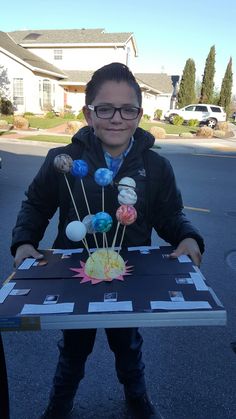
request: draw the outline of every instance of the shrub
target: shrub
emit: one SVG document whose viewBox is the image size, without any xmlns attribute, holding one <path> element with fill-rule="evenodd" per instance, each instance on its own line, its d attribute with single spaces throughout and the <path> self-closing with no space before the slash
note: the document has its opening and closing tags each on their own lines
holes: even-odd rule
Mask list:
<svg viewBox="0 0 236 419">
<path fill-rule="evenodd" d="M 143 114 L 142 118 L 145 120 L 149 120 L 148 121 L 151 119 L 150 115 L 146 114 Z"/>
<path fill-rule="evenodd" d="M 7 120 L 0 120 L 0 129 L 3 130 L 7 130 L 9 127 Z"/>
<path fill-rule="evenodd" d="M 14 111 L 12 102 L 11 101 L 7 99 L 2 97 L 0 100 L 0 113 L 4 115 L 13 115 Z"/>
<path fill-rule="evenodd" d="M 55 118 L 56 116 L 54 112 L 52 111 L 50 111 L 46 113 L 44 117 L 44 118 L 51 119 Z"/>
<path fill-rule="evenodd" d="M 217 130 L 221 130 L 227 132 L 229 129 L 229 125 L 227 121 L 223 122 L 218 122 L 216 128 Z"/>
<path fill-rule="evenodd" d="M 69 121 L 68 120 L 67 125 L 65 132 L 69 134 L 73 134 L 77 132 L 78 130 L 84 126 L 84 123 L 79 121 Z"/>
<path fill-rule="evenodd" d="M 196 133 L 196 136 L 208 138 L 212 138 L 213 136 L 213 129 L 207 126 L 203 126 L 201 127 L 200 127 Z"/>
<path fill-rule="evenodd" d="M 77 120 L 81 121 L 85 121 L 85 119 L 82 109 L 78 114 L 76 118 Z"/>
<path fill-rule="evenodd" d="M 25 112 L 23 115 L 23 117 L 32 116 L 34 116 L 34 113 L 30 112 Z"/>
<path fill-rule="evenodd" d="M 162 139 L 166 138 L 166 133 L 165 129 L 161 127 L 153 126 L 152 128 L 151 126 L 150 133 L 157 139 Z"/>
<path fill-rule="evenodd" d="M 28 129 L 29 127 L 29 121 L 25 118 L 21 116 L 16 116 L 15 118 L 14 116 L 13 124 L 14 122 L 14 127 L 20 129 Z"/>
<path fill-rule="evenodd" d="M 62 114 L 62 118 L 66 119 L 73 120 L 75 119 L 75 115 L 73 113 L 69 112 L 64 112 L 66 113 Z"/>
<path fill-rule="evenodd" d="M 191 127 L 195 127 L 199 125 L 199 121 L 196 119 L 190 119 L 187 124 L 187 125 Z"/>
<path fill-rule="evenodd" d="M 174 116 L 172 121 L 173 125 L 179 126 L 183 124 L 184 120 L 181 116 L 177 115 Z"/>
<path fill-rule="evenodd" d="M 193 134 L 190 132 L 183 132 L 179 134 L 179 137 L 186 138 L 193 138 Z"/>
<path fill-rule="evenodd" d="M 154 113 L 154 118 L 158 120 L 160 120 L 162 116 L 163 111 L 160 109 L 156 109 L 156 111 Z"/>
</svg>

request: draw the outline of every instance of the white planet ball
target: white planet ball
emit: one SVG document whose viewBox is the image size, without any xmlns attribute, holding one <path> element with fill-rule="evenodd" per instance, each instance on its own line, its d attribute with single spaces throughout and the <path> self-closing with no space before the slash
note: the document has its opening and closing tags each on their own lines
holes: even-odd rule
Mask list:
<svg viewBox="0 0 236 419">
<path fill-rule="evenodd" d="M 137 201 L 137 196 L 136 192 L 132 189 L 130 188 L 126 188 L 128 189 L 123 189 L 119 192 L 118 197 L 118 201 L 120 205 L 124 204 L 125 205 L 135 205 Z"/>
<path fill-rule="evenodd" d="M 87 232 L 85 225 L 82 222 L 78 221 L 73 221 L 69 223 L 66 228 L 66 235 L 68 239 L 72 241 L 77 242 L 83 239 L 85 236 Z"/>
<path fill-rule="evenodd" d="M 130 188 L 135 189 L 136 185 L 136 183 L 134 179 L 129 177 L 125 177 L 121 179 L 118 184 L 118 189 L 120 192 L 123 188 L 124 189 Z"/>
</svg>

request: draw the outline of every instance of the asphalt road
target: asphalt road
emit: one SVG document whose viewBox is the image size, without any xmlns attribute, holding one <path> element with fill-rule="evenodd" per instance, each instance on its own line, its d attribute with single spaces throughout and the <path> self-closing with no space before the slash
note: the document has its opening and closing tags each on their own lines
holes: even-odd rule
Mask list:
<svg viewBox="0 0 236 419">
<path fill-rule="evenodd" d="M 227 327 L 187 327 L 151 328 L 141 329 L 144 340 L 143 354 L 146 365 L 146 377 L 148 390 L 153 402 L 157 405 L 165 419 L 236 419 L 236 355 L 230 347 L 230 342 L 236 339 L 236 267 L 235 254 L 230 252 L 236 251 L 236 153 L 227 147 L 213 148 L 211 144 L 206 147 L 194 144 L 187 148 L 184 144 L 177 145 L 173 142 L 163 142 L 159 152 L 168 157 L 174 168 L 179 186 L 182 191 L 187 214 L 203 233 L 206 243 L 206 249 L 201 269 L 210 284 L 227 309 L 228 317 Z M 3 335 L 8 370 L 11 408 L 11 419 L 36 419 L 45 407 L 57 358 L 56 342 L 60 336 L 60 331 L 44 331 L 40 332 L 8 332 Z M 42 162 L 43 158 L 47 151 L 47 145 L 32 145 L 18 142 L 4 143 L 3 139 L 0 146 L 3 159 L 3 167 L 0 173 L 0 215 L 1 219 L 0 250 L 0 278 L 5 279 L 12 269 L 12 260 L 9 251 L 12 230 L 24 191 Z M 109 350 L 103 330 L 99 330 L 94 350 L 87 363 L 86 375 L 77 393 L 74 418 L 87 419 L 118 419 L 126 418 L 122 388 L 116 379 L 113 356 Z M 51 245 L 56 220 L 54 219 L 41 246 L 46 247 Z"/>
</svg>

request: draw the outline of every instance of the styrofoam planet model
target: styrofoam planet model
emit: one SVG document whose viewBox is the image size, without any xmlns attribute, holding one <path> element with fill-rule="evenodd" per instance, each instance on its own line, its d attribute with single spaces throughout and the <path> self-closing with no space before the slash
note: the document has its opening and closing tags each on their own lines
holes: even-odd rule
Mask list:
<svg viewBox="0 0 236 419">
<path fill-rule="evenodd" d="M 71 169 L 73 164 L 73 160 L 72 159 L 69 155 L 65 154 L 58 154 L 54 159 L 54 166 L 57 171 L 61 173 L 69 173 Z"/>
<path fill-rule="evenodd" d="M 119 192 L 118 197 L 118 201 L 120 205 L 124 204 L 129 205 L 135 205 L 137 201 L 137 196 L 136 192 L 132 189 L 130 188 L 126 188 L 128 189 L 123 189 Z"/>
<path fill-rule="evenodd" d="M 89 214 L 83 218 L 82 222 L 85 226 L 88 234 L 92 234 L 96 232 L 95 231 L 93 227 L 93 225 L 92 220 L 94 216 L 95 215 Z"/>
<path fill-rule="evenodd" d="M 129 205 L 122 205 L 117 209 L 116 214 L 117 221 L 121 223 L 119 224 L 125 225 L 129 225 L 135 222 L 136 218 L 137 218 L 137 214 L 136 210 L 133 206 Z"/>
<path fill-rule="evenodd" d="M 125 263 L 121 256 L 116 252 L 110 249 L 99 249 L 91 255 L 87 260 L 85 266 L 85 272 L 88 277 L 93 278 L 99 279 L 105 281 L 111 281 L 115 278 L 122 279 L 126 271 Z"/>
<path fill-rule="evenodd" d="M 83 240 L 83 239 L 85 236 L 87 231 L 85 225 L 80 221 L 73 221 L 69 223 L 66 228 L 66 236 L 67 236 L 69 240 L 76 242 Z"/>
<path fill-rule="evenodd" d="M 101 186 L 105 186 L 109 185 L 112 181 L 113 177 L 113 172 L 107 168 L 100 168 L 96 170 L 94 174 L 94 178 L 96 183 Z"/>
<path fill-rule="evenodd" d="M 96 232 L 104 233 L 109 231 L 112 226 L 113 222 L 112 218 L 108 213 L 104 212 L 98 212 L 93 216 L 92 223 L 93 227 Z"/>
<path fill-rule="evenodd" d="M 118 189 L 120 192 L 123 188 L 124 189 L 130 188 L 135 189 L 136 185 L 136 183 L 134 179 L 130 177 L 125 177 L 121 179 L 118 184 Z"/>
<path fill-rule="evenodd" d="M 83 160 L 81 160 L 77 159 L 79 160 L 74 160 L 71 169 L 71 174 L 76 177 L 82 178 L 86 176 L 88 172 L 88 163 Z"/>
</svg>

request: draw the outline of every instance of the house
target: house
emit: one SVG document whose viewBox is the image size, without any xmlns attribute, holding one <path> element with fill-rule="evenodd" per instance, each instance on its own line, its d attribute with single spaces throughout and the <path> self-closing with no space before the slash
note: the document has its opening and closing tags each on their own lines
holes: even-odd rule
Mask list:
<svg viewBox="0 0 236 419">
<path fill-rule="evenodd" d="M 73 112 L 78 113 L 84 104 L 84 95 L 85 87 L 93 72 L 98 68 L 111 62 L 121 62 L 129 66 L 132 71 L 137 55 L 137 47 L 133 33 L 106 33 L 103 28 L 91 29 L 49 30 L 25 30 L 6 33 L 0 31 L 0 64 L 6 69 L 9 82 L 9 98 L 14 104 L 17 113 L 32 112 L 36 114 L 42 114 L 46 111 L 52 109 L 59 111 L 63 111 L 65 107 L 71 107 Z M 142 90 L 144 113 L 154 118 L 155 109 L 162 109 L 163 113 L 171 107 L 173 88 L 171 77 L 166 74 L 137 73 L 135 75 Z"/>
</svg>

